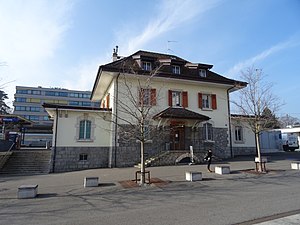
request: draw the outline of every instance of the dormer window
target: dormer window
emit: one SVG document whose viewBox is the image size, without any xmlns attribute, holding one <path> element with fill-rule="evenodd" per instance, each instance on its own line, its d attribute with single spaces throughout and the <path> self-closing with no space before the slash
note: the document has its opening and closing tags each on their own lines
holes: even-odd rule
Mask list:
<svg viewBox="0 0 300 225">
<path fill-rule="evenodd" d="M 143 61 L 142 64 L 142 69 L 146 71 L 151 71 L 152 70 L 152 66 L 151 62 L 145 61 Z"/>
<path fill-rule="evenodd" d="M 173 65 L 172 68 L 172 73 L 175 74 L 180 74 L 180 66 L 176 65 Z"/>
<path fill-rule="evenodd" d="M 204 69 L 199 69 L 199 76 L 202 77 L 206 77 L 206 70 Z"/>
</svg>

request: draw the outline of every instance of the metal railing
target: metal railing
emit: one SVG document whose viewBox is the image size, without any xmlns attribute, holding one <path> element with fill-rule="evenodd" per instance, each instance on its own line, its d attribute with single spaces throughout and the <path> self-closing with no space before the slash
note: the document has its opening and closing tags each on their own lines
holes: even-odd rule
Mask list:
<svg viewBox="0 0 300 225">
<path fill-rule="evenodd" d="M 14 141 L 10 147 L 0 159 L 0 169 L 2 169 L 6 162 L 8 158 L 8 155 L 11 155 L 10 152 L 11 154 L 11 151 L 15 145 Z"/>
</svg>

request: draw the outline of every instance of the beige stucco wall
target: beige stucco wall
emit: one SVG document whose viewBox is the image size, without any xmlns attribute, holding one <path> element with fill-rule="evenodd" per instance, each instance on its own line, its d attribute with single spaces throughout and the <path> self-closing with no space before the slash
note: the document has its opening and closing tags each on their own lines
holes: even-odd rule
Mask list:
<svg viewBox="0 0 300 225">
<path fill-rule="evenodd" d="M 88 147 L 103 147 L 111 145 L 111 133 L 110 120 L 111 114 L 110 112 L 88 111 L 77 111 L 63 110 L 59 110 L 59 115 L 57 123 L 55 117 L 53 130 L 56 131 L 56 124 L 58 124 L 57 129 L 57 134 L 56 147 L 63 147 L 65 146 L 72 147 L 74 146 L 79 147 L 83 146 Z M 79 128 L 79 121 L 84 118 L 92 121 L 92 126 L 91 141 L 78 140 Z M 55 134 L 53 137 L 53 146 L 55 146 Z"/>
<path fill-rule="evenodd" d="M 255 141 L 255 137 L 254 133 L 249 127 L 246 122 L 240 121 L 236 118 L 232 118 L 232 125 L 231 129 L 232 137 L 232 146 L 235 147 L 254 147 L 256 146 Z M 235 126 L 241 126 L 243 129 L 243 140 L 244 141 L 240 142 L 235 141 Z"/>
<path fill-rule="evenodd" d="M 224 128 L 228 128 L 228 121 L 227 92 L 228 86 L 195 82 L 195 81 L 176 80 L 176 81 L 165 78 L 155 78 L 151 80 L 151 84 L 148 86 L 144 80 L 143 82 L 140 75 L 139 80 L 141 85 L 138 84 L 138 79 L 134 76 L 131 80 L 129 75 L 126 79 L 127 86 L 131 86 L 131 94 L 138 99 L 138 87 L 142 86 L 154 88 L 156 89 L 157 97 L 157 102 L 156 106 L 153 106 L 151 110 L 151 114 L 154 115 L 168 108 L 168 90 L 188 91 L 188 105 L 187 109 L 210 117 L 214 127 Z M 216 94 L 217 98 L 217 110 L 203 110 L 198 107 L 198 92 L 209 94 Z M 130 109 L 134 109 L 135 108 L 129 99 L 128 89 L 124 84 L 122 77 L 119 77 L 119 98 L 118 102 L 126 102 Z M 113 92 L 114 94 L 115 85 L 110 85 L 112 86 L 108 89 L 110 93 L 111 98 L 111 102 L 113 102 L 114 98 Z M 118 115 L 123 118 L 128 118 L 128 114 L 120 112 L 123 110 L 118 110 Z M 112 105 L 112 109 L 114 113 L 114 109 Z"/>
</svg>

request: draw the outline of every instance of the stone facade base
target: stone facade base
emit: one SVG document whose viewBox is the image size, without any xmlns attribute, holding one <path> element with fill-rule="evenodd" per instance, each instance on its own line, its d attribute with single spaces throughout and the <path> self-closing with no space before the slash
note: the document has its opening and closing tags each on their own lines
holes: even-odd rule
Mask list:
<svg viewBox="0 0 300 225">
<path fill-rule="evenodd" d="M 54 171 L 52 166 L 52 172 L 66 172 L 71 171 L 88 169 L 97 168 L 108 168 L 109 151 L 109 147 L 56 147 L 56 153 L 55 157 L 52 157 L 52 165 L 54 165 Z M 52 148 L 52 155 L 54 150 Z"/>
<path fill-rule="evenodd" d="M 233 156 L 237 156 L 250 155 L 256 155 L 256 148 L 254 147 L 234 147 L 232 148 L 233 152 Z"/>
</svg>

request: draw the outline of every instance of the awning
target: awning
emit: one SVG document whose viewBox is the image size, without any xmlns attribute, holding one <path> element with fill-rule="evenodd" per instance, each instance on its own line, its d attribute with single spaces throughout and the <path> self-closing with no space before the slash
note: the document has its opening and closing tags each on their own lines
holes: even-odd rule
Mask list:
<svg viewBox="0 0 300 225">
<path fill-rule="evenodd" d="M 192 111 L 188 110 L 184 108 L 176 108 L 170 107 L 166 109 L 157 114 L 152 118 L 154 119 L 163 118 L 180 119 L 184 119 L 197 120 L 206 121 L 210 119 L 209 117 Z"/>
</svg>

